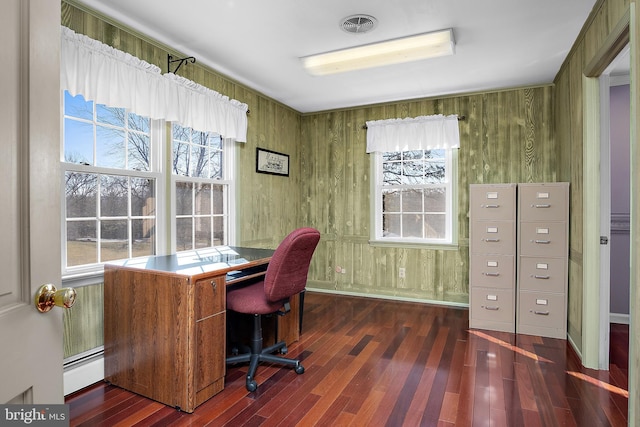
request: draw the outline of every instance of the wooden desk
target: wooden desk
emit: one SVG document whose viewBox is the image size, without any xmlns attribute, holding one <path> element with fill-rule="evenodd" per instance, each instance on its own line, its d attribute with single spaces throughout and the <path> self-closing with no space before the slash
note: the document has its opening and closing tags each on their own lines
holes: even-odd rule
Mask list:
<svg viewBox="0 0 640 427">
<path fill-rule="evenodd" d="M 226 349 L 226 297 L 225 286 L 263 274 L 274 250 L 233 247 L 224 246 L 185 252 L 167 256 L 155 256 L 104 265 L 104 343 L 105 381 L 187 412 L 191 412 L 199 405 L 223 389 L 224 384 Z M 279 338 L 291 343 L 299 338 L 298 299 L 292 302 L 292 311 L 279 326 Z"/>
</svg>

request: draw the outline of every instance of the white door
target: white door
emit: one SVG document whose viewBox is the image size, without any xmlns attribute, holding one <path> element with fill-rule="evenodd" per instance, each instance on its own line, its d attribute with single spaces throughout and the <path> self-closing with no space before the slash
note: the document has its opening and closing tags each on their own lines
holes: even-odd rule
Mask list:
<svg viewBox="0 0 640 427">
<path fill-rule="evenodd" d="M 2 70 L 0 74 L 0 148 L 0 343 L 0 403 L 51 404 L 63 403 L 63 341 L 62 308 L 55 308 L 47 313 L 41 313 L 35 309 L 34 295 L 41 284 L 51 283 L 60 288 L 60 183 L 59 168 L 60 124 L 60 0 L 3 0 L 0 18 L 0 38 L 3 48 Z"/>
</svg>

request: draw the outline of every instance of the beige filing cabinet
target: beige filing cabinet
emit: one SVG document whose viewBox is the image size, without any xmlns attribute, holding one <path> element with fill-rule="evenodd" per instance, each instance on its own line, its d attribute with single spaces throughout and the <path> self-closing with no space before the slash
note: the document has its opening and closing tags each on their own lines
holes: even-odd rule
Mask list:
<svg viewBox="0 0 640 427">
<path fill-rule="evenodd" d="M 515 333 L 516 280 L 516 184 L 471 184 L 470 189 L 470 234 L 469 238 L 470 252 L 470 285 L 469 322 L 471 328 L 488 329 Z"/>
<path fill-rule="evenodd" d="M 569 183 L 546 183 L 542 184 L 518 184 L 518 252 L 517 333 L 566 339 L 567 320 L 568 244 Z"/>
</svg>

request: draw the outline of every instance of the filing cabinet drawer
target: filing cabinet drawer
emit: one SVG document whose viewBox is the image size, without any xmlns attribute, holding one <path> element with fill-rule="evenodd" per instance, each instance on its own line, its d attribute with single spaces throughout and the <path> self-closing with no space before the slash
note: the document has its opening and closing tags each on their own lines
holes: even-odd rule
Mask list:
<svg viewBox="0 0 640 427">
<path fill-rule="evenodd" d="M 471 298 L 470 303 L 471 311 L 470 315 L 474 320 L 478 320 L 514 324 L 515 322 L 515 307 L 514 294 L 512 290 L 480 288 L 476 287 L 471 289 Z"/>
<path fill-rule="evenodd" d="M 550 183 L 548 184 L 519 184 L 519 217 L 521 221 L 566 221 L 568 213 L 568 183 Z"/>
<path fill-rule="evenodd" d="M 497 184 L 495 185 L 470 185 L 470 217 L 476 220 L 515 220 L 516 206 L 516 184 L 509 184 L 501 185 Z"/>
<path fill-rule="evenodd" d="M 507 289 L 512 289 L 514 285 L 515 275 L 515 257 L 511 255 L 498 255 L 470 254 L 470 282 L 471 286 L 476 286 Z"/>
<path fill-rule="evenodd" d="M 195 310 L 196 320 L 199 320 L 221 312 L 225 310 L 225 306 L 226 290 L 224 276 L 214 279 L 206 279 L 197 281 L 195 285 Z"/>
<path fill-rule="evenodd" d="M 566 257 L 568 252 L 567 241 L 567 226 L 565 222 L 531 222 L 527 223 L 520 223 L 520 254 L 528 256 L 559 257 Z"/>
<path fill-rule="evenodd" d="M 564 293 L 565 291 L 565 285 L 567 278 L 566 266 L 567 262 L 565 258 L 537 258 L 521 257 L 519 269 L 519 287 L 523 290 Z"/>
<path fill-rule="evenodd" d="M 554 294 L 538 292 L 520 291 L 519 296 L 518 333 L 546 336 L 566 339 L 566 304 L 564 294 Z"/>
<path fill-rule="evenodd" d="M 471 224 L 470 237 L 471 250 L 473 253 L 486 254 L 514 254 L 515 250 L 515 222 L 511 221 L 475 221 Z"/>
</svg>

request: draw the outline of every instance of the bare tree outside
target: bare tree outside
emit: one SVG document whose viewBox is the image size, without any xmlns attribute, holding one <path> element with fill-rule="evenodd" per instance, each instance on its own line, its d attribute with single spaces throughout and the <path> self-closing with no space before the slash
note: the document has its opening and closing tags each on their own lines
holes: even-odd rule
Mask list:
<svg viewBox="0 0 640 427">
<path fill-rule="evenodd" d="M 65 178 L 67 245 L 66 250 L 67 266 L 76 266 L 155 253 L 155 179 L 133 176 L 130 171 L 150 172 L 151 166 L 150 119 L 129 112 L 121 108 L 113 108 L 84 100 L 81 96 L 72 97 L 65 91 L 64 156 L 67 167 Z M 106 174 L 102 172 L 86 172 L 88 166 L 113 169 L 115 174 Z M 75 171 L 73 165 L 80 165 Z"/>
<path fill-rule="evenodd" d="M 197 131 L 193 129 L 175 124 L 172 126 L 173 152 L 172 162 L 174 175 L 192 178 L 188 180 L 176 180 L 175 196 L 176 210 L 176 244 L 177 250 L 188 250 L 222 244 L 226 242 L 225 229 L 225 198 L 224 185 L 216 184 L 215 180 L 223 180 L 223 150 L 222 137 L 214 133 Z"/>
<path fill-rule="evenodd" d="M 418 150 L 401 152 L 387 152 L 383 154 L 383 172 L 382 206 L 383 214 L 382 229 L 384 237 L 394 237 L 428 239 L 443 239 L 446 235 L 446 154 L 445 150 Z"/>
<path fill-rule="evenodd" d="M 64 156 L 66 211 L 66 265 L 70 267 L 144 255 L 155 254 L 156 210 L 156 180 L 144 174 L 153 171 L 153 150 L 151 142 L 151 120 L 123 109 L 97 104 L 65 92 L 64 103 Z M 218 182 L 224 179 L 224 154 L 222 137 L 216 133 L 199 131 L 173 123 L 172 128 L 172 174 L 188 179 L 176 182 L 176 229 L 178 250 L 192 249 L 226 243 L 227 212 L 226 205 L 228 184 Z"/>
</svg>

